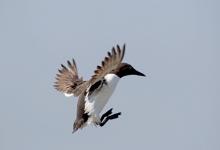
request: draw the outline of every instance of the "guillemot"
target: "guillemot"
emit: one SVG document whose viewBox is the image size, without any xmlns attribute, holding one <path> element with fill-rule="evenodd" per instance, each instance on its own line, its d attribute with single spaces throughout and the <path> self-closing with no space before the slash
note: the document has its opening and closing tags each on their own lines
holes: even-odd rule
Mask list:
<svg viewBox="0 0 220 150">
<path fill-rule="evenodd" d="M 105 57 L 100 66 L 97 66 L 96 70 L 95 70 L 93 75 L 90 80 L 85 81 L 82 77 L 79 77 L 76 63 L 74 59 L 72 59 L 72 62 L 68 61 L 67 62 L 68 67 L 62 64 L 61 65 L 62 69 L 58 69 L 59 73 L 56 76 L 56 80 L 54 86 L 57 90 L 65 94 L 65 96 L 72 96 L 79 97 L 77 105 L 77 109 L 76 118 L 73 125 L 73 133 L 79 129 L 81 129 L 87 125 L 92 124 L 100 126 L 104 126 L 107 121 L 118 118 L 121 112 L 116 113 L 112 114 L 112 108 L 105 112 L 100 118 L 100 114 L 116 87 L 119 80 L 123 77 L 128 75 L 132 75 L 145 76 L 144 74 L 140 72 L 133 68 L 130 64 L 122 62 L 125 52 L 125 43 L 121 49 L 118 45 L 112 48 L 111 52 L 108 52 L 108 56 Z"/>
</svg>

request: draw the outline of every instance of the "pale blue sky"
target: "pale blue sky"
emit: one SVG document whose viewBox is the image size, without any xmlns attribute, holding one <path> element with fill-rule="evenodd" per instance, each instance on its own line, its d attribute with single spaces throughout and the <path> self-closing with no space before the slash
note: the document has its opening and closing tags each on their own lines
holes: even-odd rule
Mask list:
<svg viewBox="0 0 220 150">
<path fill-rule="evenodd" d="M 219 54 L 220 44 L 220 21 L 219 0 L 143 0 L 129 1 L 121 0 L 103 1 L 99 0 L 85 1 L 65 0 L 61 1 L 55 0 L 0 0 L 0 66 L 1 70 L 0 87 L 1 91 L 0 98 L 0 150 L 24 150 L 97 149 L 111 150 L 116 149 L 182 150 L 220 150 L 220 144 L 220 95 L 219 91 L 220 87 Z M 103 128 L 88 127 L 75 134 L 71 134 L 76 110 L 76 98 L 67 98 L 53 89 L 54 78 L 60 64 L 71 58 L 76 58 L 80 73 L 86 80 L 92 75 L 93 71 L 114 44 L 124 44 L 128 44 L 124 60 L 147 75 L 146 79 L 134 76 L 123 78 L 105 109 L 113 107 L 115 112 L 122 111 L 122 116 L 118 119 L 110 122 Z"/>
</svg>

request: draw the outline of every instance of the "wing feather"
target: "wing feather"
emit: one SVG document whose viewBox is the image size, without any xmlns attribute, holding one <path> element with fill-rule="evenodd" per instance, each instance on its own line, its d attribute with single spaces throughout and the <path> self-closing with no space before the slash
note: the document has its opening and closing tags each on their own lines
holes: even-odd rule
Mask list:
<svg viewBox="0 0 220 150">
<path fill-rule="evenodd" d="M 109 73 L 118 67 L 122 61 L 124 57 L 125 51 L 125 43 L 121 49 L 118 44 L 117 46 L 112 48 L 111 52 L 108 52 L 107 55 L 101 63 L 101 65 L 97 66 L 96 71 L 95 69 L 94 74 L 89 81 L 83 81 L 82 76 L 80 79 L 79 77 L 76 63 L 74 59 L 73 58 L 72 63 L 69 61 L 67 61 L 67 67 L 62 64 L 60 69 L 58 69 L 58 74 L 56 74 L 56 80 L 54 86 L 58 91 L 63 92 L 69 94 L 74 94 L 74 96 L 78 96 L 84 92 L 90 86 L 94 84 L 98 81 L 102 79 L 105 75 Z"/>
<path fill-rule="evenodd" d="M 89 81 L 90 84 L 92 85 L 102 78 L 107 74 L 110 73 L 110 72 L 118 67 L 122 61 L 124 57 L 125 51 L 125 43 L 121 49 L 118 44 L 115 49 L 115 47 L 112 48 L 111 52 L 108 52 L 107 55 L 101 63 L 101 66 L 97 66 L 96 70 L 93 72 L 95 73 Z"/>
<path fill-rule="evenodd" d="M 56 74 L 56 80 L 54 85 L 55 89 L 56 89 L 61 92 L 69 94 L 74 94 L 74 96 L 78 96 L 82 93 L 86 86 L 86 81 L 83 81 L 82 77 L 80 78 L 79 79 L 76 63 L 74 59 L 72 59 L 72 64 L 68 59 L 67 64 L 68 67 L 67 67 L 62 64 L 61 65 L 61 69 L 58 69 L 59 74 Z"/>
</svg>

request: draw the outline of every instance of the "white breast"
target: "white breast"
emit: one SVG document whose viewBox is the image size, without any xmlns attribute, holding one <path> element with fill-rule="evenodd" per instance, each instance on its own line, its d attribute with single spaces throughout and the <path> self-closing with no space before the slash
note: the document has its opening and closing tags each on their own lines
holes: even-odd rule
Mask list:
<svg viewBox="0 0 220 150">
<path fill-rule="evenodd" d="M 90 123 L 95 121 L 95 122 L 99 121 L 99 115 L 102 110 L 108 101 L 114 91 L 115 88 L 120 78 L 117 75 L 113 74 L 108 74 L 104 77 L 107 83 L 108 84 L 103 84 L 103 85 L 99 92 L 95 93 L 94 95 L 88 96 L 88 93 L 85 99 L 85 112 L 86 112 L 93 117 L 90 118 L 93 119 L 89 121 Z"/>
</svg>

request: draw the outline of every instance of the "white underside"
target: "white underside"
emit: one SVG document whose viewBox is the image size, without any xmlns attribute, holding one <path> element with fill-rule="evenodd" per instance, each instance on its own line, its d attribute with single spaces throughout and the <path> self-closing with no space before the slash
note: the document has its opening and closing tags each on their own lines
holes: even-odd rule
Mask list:
<svg viewBox="0 0 220 150">
<path fill-rule="evenodd" d="M 65 93 L 63 94 L 67 97 L 70 97 L 74 95 L 72 94 Z"/>
<path fill-rule="evenodd" d="M 102 88 L 97 92 L 93 94 L 88 97 L 88 95 L 86 95 L 85 101 L 85 112 L 87 112 L 90 116 L 87 122 L 87 124 L 91 124 L 92 123 L 96 124 L 100 122 L 100 118 L 99 115 L 101 111 L 102 111 L 104 107 L 107 103 L 112 94 L 113 93 L 120 78 L 117 75 L 113 74 L 108 74 L 104 77 L 107 83 L 108 84 L 103 84 Z"/>
</svg>

